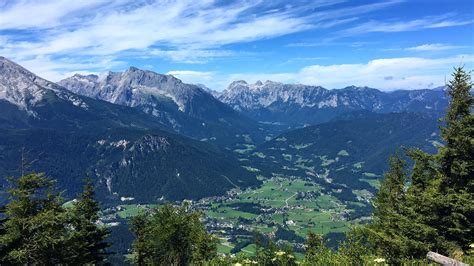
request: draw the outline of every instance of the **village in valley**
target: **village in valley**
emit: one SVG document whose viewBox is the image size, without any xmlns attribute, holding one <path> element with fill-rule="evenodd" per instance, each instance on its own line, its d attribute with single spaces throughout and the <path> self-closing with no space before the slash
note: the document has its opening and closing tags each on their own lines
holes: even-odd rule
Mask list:
<svg viewBox="0 0 474 266">
<path fill-rule="evenodd" d="M 355 207 L 370 210 L 369 200 L 374 195 L 368 191 L 353 191 L 357 196 L 358 202 L 344 203 L 336 197 L 338 190 L 326 191 L 309 178 L 287 178 L 276 176 L 268 179 L 260 176 L 262 182 L 261 186 L 243 189 L 235 188 L 229 191 L 224 195 L 204 198 L 197 201 L 187 200 L 173 203 L 177 205 L 187 204 L 188 208 L 202 212 L 202 218 L 208 230 L 220 239 L 218 247 L 219 253 L 224 254 L 255 253 L 255 240 L 257 236 L 266 239 L 278 239 L 277 244 L 293 246 L 296 250 L 303 249 L 304 237 L 310 232 L 326 235 L 331 242 L 336 243 L 353 224 L 366 222 L 369 218 L 369 210 L 365 216 L 355 212 Z M 153 204 L 134 204 L 135 199 L 130 197 L 120 197 L 121 204 L 103 210 L 100 223 L 112 227 L 123 225 L 130 218 L 142 212 L 152 212 L 153 208 L 166 202 L 163 197 Z"/>
</svg>

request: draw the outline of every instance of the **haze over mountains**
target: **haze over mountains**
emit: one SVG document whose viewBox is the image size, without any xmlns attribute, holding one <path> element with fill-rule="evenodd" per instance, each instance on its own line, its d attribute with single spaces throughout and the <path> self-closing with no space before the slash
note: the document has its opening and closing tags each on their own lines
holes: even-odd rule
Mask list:
<svg viewBox="0 0 474 266">
<path fill-rule="evenodd" d="M 110 72 L 102 77 L 77 74 L 56 84 L 43 79 L 3 57 L 0 60 L 0 176 L 17 175 L 21 159 L 22 147 L 26 148 L 32 169 L 45 172 L 58 180 L 60 186 L 73 195 L 86 175 L 94 177 L 102 199 L 115 200 L 122 196 L 133 197 L 142 201 L 152 201 L 162 197 L 169 199 L 199 198 L 212 195 L 219 195 L 232 188 L 242 188 L 259 184 L 257 174 L 283 175 L 295 172 L 328 186 L 364 187 L 370 189 L 367 183 L 361 183 L 362 173 L 371 172 L 376 180 L 384 168 L 373 165 L 383 165 L 388 155 L 402 144 L 425 143 L 420 147 L 429 150 L 437 143 L 437 120 L 447 104 L 447 99 L 442 89 L 430 90 L 383 92 L 375 89 L 350 87 L 339 90 L 328 90 L 321 87 L 271 82 L 248 84 L 242 80 L 234 82 L 216 98 L 200 86 L 185 84 L 177 78 L 131 67 L 126 72 Z M 293 127 L 297 127 L 304 124 L 314 126 L 277 135 Z M 355 171 L 352 165 L 362 160 L 366 162 Z M 350 155 L 337 155 L 344 150 Z M 373 134 L 364 135 L 373 128 Z M 331 184 L 323 180 L 334 180 Z"/>
</svg>

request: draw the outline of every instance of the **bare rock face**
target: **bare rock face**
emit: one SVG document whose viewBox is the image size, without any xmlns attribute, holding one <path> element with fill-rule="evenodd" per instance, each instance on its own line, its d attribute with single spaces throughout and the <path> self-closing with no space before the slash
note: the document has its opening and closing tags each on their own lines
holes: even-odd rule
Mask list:
<svg viewBox="0 0 474 266">
<path fill-rule="evenodd" d="M 264 108 L 268 107 L 274 103 L 279 102 L 292 103 L 300 105 L 301 107 L 308 106 L 312 107 L 316 105 L 318 98 L 324 97 L 328 91 L 318 86 L 309 86 L 297 84 L 285 84 L 271 81 L 267 81 L 264 83 L 258 81 L 254 84 L 249 84 L 246 82 L 241 80 L 232 82 L 219 98 L 223 102 L 228 103 L 240 109 L 249 109 Z"/>
<path fill-rule="evenodd" d="M 184 112 L 189 112 L 189 104 L 196 95 L 204 93 L 198 86 L 183 83 L 178 79 L 170 75 L 163 75 L 151 71 L 141 70 L 131 66 L 126 72 L 108 72 L 105 76 L 101 77 L 94 75 L 83 75 L 77 74 L 59 82 L 59 84 L 78 94 L 102 100 L 121 105 L 133 107 L 142 106 L 146 109 L 150 108 L 152 114 L 160 111 L 158 105 L 160 98 L 167 98 L 175 103 L 179 111 Z"/>
<path fill-rule="evenodd" d="M 47 97 L 53 95 L 72 104 L 83 108 L 87 108 L 87 105 L 81 98 L 56 84 L 48 81 L 39 77 L 17 64 L 3 57 L 0 57 L 0 100 L 4 100 L 16 106 L 21 110 L 25 111 L 30 115 L 34 117 L 37 115 L 33 108 Z"/>
<path fill-rule="evenodd" d="M 447 98 L 442 88 L 421 90 L 385 92 L 372 88 L 351 86 L 341 89 L 328 90 L 322 87 L 298 84 L 286 84 L 270 81 L 263 82 L 258 81 L 254 84 L 249 84 L 243 80 L 232 82 L 218 97 L 218 99 L 250 117 L 260 121 L 271 122 L 310 124 L 324 122 L 341 113 L 357 110 L 366 110 L 374 112 L 443 112 L 447 104 Z"/>
</svg>

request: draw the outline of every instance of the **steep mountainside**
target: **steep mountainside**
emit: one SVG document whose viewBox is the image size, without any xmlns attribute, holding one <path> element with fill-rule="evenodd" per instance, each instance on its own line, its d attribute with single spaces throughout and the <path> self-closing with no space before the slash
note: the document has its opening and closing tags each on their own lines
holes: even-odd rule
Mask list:
<svg viewBox="0 0 474 266">
<path fill-rule="evenodd" d="M 328 121 L 340 114 L 357 110 L 366 110 L 379 113 L 398 112 L 419 112 L 439 114 L 443 112 L 447 105 L 447 98 L 443 89 L 385 92 L 365 87 L 351 87 L 335 90 L 328 90 L 322 87 L 297 84 L 285 84 L 271 81 L 249 84 L 244 81 L 235 81 L 218 96 L 221 101 L 228 104 L 235 109 L 258 121 L 264 122 L 268 124 L 280 124 L 291 125 L 314 124 Z"/>
<path fill-rule="evenodd" d="M 418 147 L 429 152 L 435 151 L 435 146 L 440 145 L 438 123 L 434 117 L 428 114 L 402 113 L 377 114 L 365 111 L 361 111 L 339 117 L 333 121 L 288 132 L 281 135 L 247 152 L 249 167 L 260 174 L 267 176 L 275 175 L 294 176 L 309 178 L 319 183 L 344 201 L 356 196 L 350 190 L 357 189 L 364 189 L 375 192 L 374 186 L 381 177 L 386 168 L 389 156 L 402 146 L 409 147 Z"/>
<path fill-rule="evenodd" d="M 96 178 L 98 188 L 102 198 L 116 199 L 122 196 L 130 196 L 142 201 L 150 201 L 163 196 L 170 199 L 196 198 L 220 194 L 233 187 L 257 184 L 255 176 L 245 171 L 233 157 L 220 151 L 206 143 L 185 138 L 165 130 L 155 117 L 135 109 L 89 98 L 75 94 L 60 86 L 40 78 L 18 65 L 0 56 L 0 177 L 3 184 L 6 176 L 19 174 L 22 154 L 27 163 L 26 170 L 42 171 L 57 179 L 60 187 L 67 190 L 67 195 L 71 195 L 81 189 L 81 184 L 86 175 Z"/>
<path fill-rule="evenodd" d="M 110 72 L 102 77 L 91 75 L 86 76 L 77 74 L 58 83 L 76 94 L 78 94 L 124 106 L 134 107 L 157 118 L 161 123 L 181 134 L 198 139 L 204 139 L 221 144 L 230 144 L 243 141 L 243 135 L 250 135 L 257 142 L 262 140 L 263 133 L 258 128 L 258 124 L 237 112 L 215 98 L 208 92 L 196 85 L 186 84 L 171 75 L 163 75 L 150 71 L 142 70 L 132 67 L 124 72 Z"/>
</svg>

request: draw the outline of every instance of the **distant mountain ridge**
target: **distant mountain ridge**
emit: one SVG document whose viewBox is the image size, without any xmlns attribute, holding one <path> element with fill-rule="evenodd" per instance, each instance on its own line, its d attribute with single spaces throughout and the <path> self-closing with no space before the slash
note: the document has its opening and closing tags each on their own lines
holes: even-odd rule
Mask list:
<svg viewBox="0 0 474 266">
<path fill-rule="evenodd" d="M 314 86 L 298 84 L 287 84 L 270 81 L 263 82 L 258 81 L 253 85 L 241 80 L 232 82 L 224 91 L 219 94 L 218 99 L 246 115 L 258 121 L 269 122 L 276 122 L 288 124 L 315 124 L 328 121 L 342 113 L 359 110 L 365 110 L 382 113 L 397 112 L 404 112 L 443 113 L 449 100 L 442 89 L 404 90 L 389 92 L 383 92 L 374 88 L 350 86 L 342 89 L 329 90 L 319 86 Z"/>
<path fill-rule="evenodd" d="M 221 194 L 236 186 L 246 186 L 258 184 L 255 176 L 244 169 L 234 157 L 207 143 L 180 136 L 167 129 L 153 116 L 136 109 L 78 95 L 56 84 L 41 78 L 5 58 L 0 57 L 0 191 L 5 183 L 5 176 L 18 176 L 23 148 L 29 163 L 28 171 L 46 172 L 51 177 L 58 180 L 59 187 L 66 190 L 66 196 L 72 196 L 81 189 L 84 178 L 88 176 L 95 179 L 100 199 L 118 200 L 121 196 L 133 197 L 140 201 L 150 202 L 162 197 L 172 200 L 179 199 L 192 199 Z"/>
<path fill-rule="evenodd" d="M 257 128 L 257 123 L 237 112 L 215 98 L 208 92 L 199 86 L 185 83 L 171 75 L 163 75 L 150 71 L 131 67 L 123 72 L 109 72 L 101 77 L 94 75 L 82 75 L 78 74 L 63 80 L 58 83 L 74 93 L 124 106 L 134 107 L 146 113 L 154 116 L 164 125 L 184 135 L 198 139 L 211 139 L 219 143 L 236 141 L 236 135 L 249 135 L 262 139 L 261 134 Z"/>
</svg>

